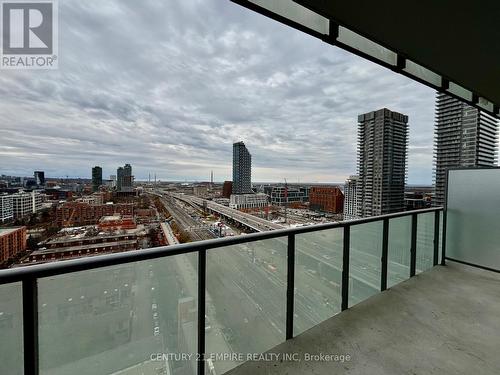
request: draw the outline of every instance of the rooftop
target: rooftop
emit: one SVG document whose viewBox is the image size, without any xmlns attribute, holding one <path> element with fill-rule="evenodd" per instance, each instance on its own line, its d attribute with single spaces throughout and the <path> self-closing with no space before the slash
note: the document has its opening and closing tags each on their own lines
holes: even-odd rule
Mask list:
<svg viewBox="0 0 500 375">
<path fill-rule="evenodd" d="M 61 253 L 71 251 L 80 251 L 84 250 L 93 249 L 109 248 L 117 246 L 122 246 L 137 245 L 137 239 L 133 239 L 131 240 L 115 241 L 111 242 L 95 243 L 84 245 L 72 246 L 56 248 L 45 249 L 35 250 L 30 254 L 34 256 L 39 255 L 57 253 Z"/>
<path fill-rule="evenodd" d="M 122 216 L 123 215 L 116 214 L 118 215 L 107 216 L 103 216 L 100 220 L 100 222 L 104 222 L 117 221 L 122 219 Z M 131 216 L 124 216 L 123 218 L 131 218 Z"/>
<path fill-rule="evenodd" d="M 145 233 L 146 226 L 141 224 L 134 229 L 122 229 L 114 231 L 108 231 L 104 232 L 99 230 L 97 226 L 92 226 L 74 227 L 64 228 L 53 237 L 43 243 L 47 244 L 53 244 L 66 243 L 84 240 L 88 241 L 97 240 L 101 240 L 133 235 L 140 235 Z"/>
<path fill-rule="evenodd" d="M 22 228 L 23 227 L 14 227 L 12 228 L 0 228 L 0 236 L 6 235 L 14 232 Z"/>
</svg>

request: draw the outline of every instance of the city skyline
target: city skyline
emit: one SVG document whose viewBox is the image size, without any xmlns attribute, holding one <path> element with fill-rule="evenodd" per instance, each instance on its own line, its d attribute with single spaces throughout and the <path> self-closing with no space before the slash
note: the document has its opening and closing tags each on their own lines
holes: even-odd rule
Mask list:
<svg viewBox="0 0 500 375">
<path fill-rule="evenodd" d="M 432 142 L 434 122 L 434 91 L 388 70 L 320 42 L 311 37 L 262 17 L 229 2 L 208 1 L 193 7 L 187 2 L 168 5 L 168 10 L 152 11 L 153 2 L 143 7 L 148 21 L 139 17 L 133 27 L 121 28 L 124 35 L 107 34 L 106 38 L 97 37 L 119 22 L 97 2 L 78 3 L 69 1 L 60 4 L 61 61 L 57 72 L 5 72 L 0 79 L 0 89 L 6 98 L 0 109 L 4 122 L 0 131 L 0 156 L 3 162 L 0 174 L 31 175 L 32 170 L 43 169 L 50 176 L 88 177 L 88 164 L 103 166 L 103 175 L 108 176 L 124 160 L 133 164 L 137 180 L 147 180 L 149 172 L 155 172 L 160 180 L 207 180 L 211 169 L 217 181 L 231 180 L 231 165 L 220 160 L 230 160 L 232 142 L 243 140 L 254 153 L 254 180 L 265 182 L 280 180 L 332 183 L 343 181 L 356 170 L 356 131 L 358 114 L 384 107 L 408 114 L 412 121 L 409 150 L 409 184 L 432 183 Z M 121 50 L 123 38 L 136 50 L 157 50 L 159 55 L 144 59 Z M 128 13 L 130 4 L 125 2 L 110 3 L 109 7 Z M 107 67 L 105 75 L 100 64 L 93 64 L 86 55 L 89 50 Z M 144 30 L 160 30 L 156 38 L 143 38 Z M 205 24 L 193 22 L 201 11 L 208 15 Z M 92 32 L 81 33 L 90 22 L 93 26 Z M 233 20 L 223 24 L 216 15 Z M 159 8 L 167 5 L 159 2 L 155 6 Z"/>
</svg>

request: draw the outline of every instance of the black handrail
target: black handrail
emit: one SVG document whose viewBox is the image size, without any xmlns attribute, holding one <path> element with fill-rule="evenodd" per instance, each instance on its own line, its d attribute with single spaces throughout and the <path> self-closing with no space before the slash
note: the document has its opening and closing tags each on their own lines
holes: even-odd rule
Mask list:
<svg viewBox="0 0 500 375">
<path fill-rule="evenodd" d="M 192 253 L 202 250 L 207 250 L 280 237 L 285 237 L 291 234 L 301 234 L 331 229 L 349 227 L 379 221 L 386 218 L 390 219 L 432 212 L 441 211 L 442 207 L 433 208 L 389 214 L 347 221 L 306 226 L 302 227 L 281 229 L 238 236 L 207 240 L 141 250 L 136 250 L 120 253 L 100 255 L 75 259 L 2 270 L 0 270 L 0 284 L 10 283 L 22 280 L 29 276 L 36 278 L 40 278 L 111 266 L 115 265 L 148 260 L 177 255 Z"/>
</svg>

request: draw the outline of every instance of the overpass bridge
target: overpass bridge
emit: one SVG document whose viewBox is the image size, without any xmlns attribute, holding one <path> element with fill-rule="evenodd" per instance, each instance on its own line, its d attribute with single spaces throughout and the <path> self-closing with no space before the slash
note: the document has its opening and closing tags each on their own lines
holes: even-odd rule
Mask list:
<svg viewBox="0 0 500 375">
<path fill-rule="evenodd" d="M 217 214 L 226 219 L 231 220 L 248 229 L 255 232 L 260 232 L 286 228 L 282 225 L 228 207 L 211 201 L 189 195 L 174 193 L 165 193 L 194 207 L 202 208 L 206 207 L 209 212 Z M 377 290 L 380 288 L 380 258 L 371 254 L 355 249 L 350 250 L 357 255 L 350 260 L 351 276 L 352 281 L 357 281 Z M 323 269 L 325 266 L 337 273 L 342 273 L 342 251 L 334 251 L 333 244 L 327 243 L 319 243 L 315 246 L 311 245 L 308 249 L 297 247 L 297 251 L 318 263 L 318 268 Z M 405 274 L 409 272 L 405 267 L 401 267 L 397 264 L 392 265 L 394 271 L 398 268 L 397 273 Z M 330 248 L 332 250 L 322 251 Z"/>
<path fill-rule="evenodd" d="M 191 205 L 195 204 L 199 207 L 203 208 L 206 203 L 206 208 L 209 212 L 217 214 L 222 217 L 231 220 L 248 229 L 255 232 L 260 232 L 278 229 L 285 229 L 283 225 L 271 222 L 267 220 L 225 206 L 211 201 L 192 196 L 181 194 L 171 194 L 172 196 Z"/>
</svg>

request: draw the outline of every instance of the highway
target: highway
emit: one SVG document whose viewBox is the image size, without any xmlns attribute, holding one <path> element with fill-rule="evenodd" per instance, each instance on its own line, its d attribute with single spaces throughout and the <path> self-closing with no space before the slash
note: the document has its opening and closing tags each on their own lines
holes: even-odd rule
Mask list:
<svg viewBox="0 0 500 375">
<path fill-rule="evenodd" d="M 148 360 L 151 352 L 177 353 L 196 351 L 189 343 L 195 342 L 195 332 L 187 330 L 179 331 L 178 304 L 180 299 L 191 297 L 197 300 L 197 260 L 196 253 L 134 264 L 113 267 L 43 280 L 40 285 L 40 339 L 45 349 L 42 364 L 42 372 L 57 375 L 66 373 L 70 370 L 83 375 L 95 373 L 95 366 L 108 369 L 108 373 L 118 372 Z M 254 353 L 266 351 L 285 340 L 287 249 L 286 238 L 281 238 L 237 245 L 207 251 L 206 337 L 207 353 Z M 296 250 L 294 333 L 298 334 L 340 312 L 341 299 L 342 229 L 334 229 L 296 236 Z M 352 228 L 349 292 L 352 305 L 378 292 L 380 280 L 381 230 L 376 224 Z M 180 226 L 186 226 L 190 234 L 214 237 L 187 212 L 194 208 L 164 197 L 164 203 Z M 392 241 L 390 246 L 389 279 L 394 282 L 406 279 L 409 272 L 405 256 L 408 244 L 403 241 L 396 246 Z M 216 373 L 221 374 L 238 364 L 230 361 L 214 361 Z M 174 360 L 170 365 L 175 369 L 189 371 L 186 363 Z M 169 245 L 176 242 L 166 223 L 162 223 L 162 229 L 169 233 Z M 188 343 L 180 348 L 180 334 L 192 336 Z M 86 338 L 78 342 L 64 340 L 71 335 Z M 252 217 L 252 226 L 264 219 Z M 236 217 L 240 220 L 247 220 L 240 212 Z M 397 235 L 406 241 L 409 236 Z M 226 212 L 233 215 L 229 208 L 224 207 Z M 390 259 L 402 259 L 397 262 Z"/>
<path fill-rule="evenodd" d="M 364 296 L 367 292 L 373 294 L 379 290 L 380 284 L 380 263 L 382 247 L 381 228 L 373 224 L 353 228 L 351 240 L 350 275 L 351 281 L 352 301 L 356 302 L 365 298 Z M 342 230 L 328 230 L 311 234 L 301 235 L 296 238 L 299 244 L 302 238 L 309 239 L 300 246 L 297 246 L 297 251 L 315 260 L 318 264 L 311 267 L 322 273 L 339 274 L 342 268 L 343 240 Z M 209 201 L 196 197 L 183 194 L 168 193 L 173 197 L 192 206 L 197 205 L 202 208 L 205 202 L 209 209 L 242 224 L 256 231 L 265 231 L 285 228 L 282 225 Z M 396 262 L 389 260 L 389 278 L 401 281 L 407 278 L 409 274 L 409 258 L 404 254 L 397 254 L 396 259 L 406 259 L 406 262 Z M 409 243 L 400 243 L 393 246 L 398 253 L 409 250 Z M 361 295 L 357 297 L 358 288 Z"/>
<path fill-rule="evenodd" d="M 368 225 L 364 227 L 351 243 L 351 249 L 350 274 L 352 279 L 367 286 L 375 291 L 379 289 L 380 283 L 381 233 L 377 227 Z M 343 242 L 341 230 L 330 230 L 297 237 L 309 238 L 308 242 L 302 246 L 298 246 L 297 250 L 318 262 L 339 272 L 342 270 L 342 251 Z M 203 208 L 204 200 L 209 209 L 253 229 L 258 232 L 286 228 L 281 225 L 219 204 L 196 197 L 182 194 L 171 194 L 171 196 L 191 205 L 195 204 Z M 400 274 L 402 281 L 409 272 L 407 267 L 394 262 L 390 268 L 393 273 Z"/>
<path fill-rule="evenodd" d="M 167 365 L 163 362 L 145 364 L 149 361 L 151 352 L 164 352 L 175 349 L 166 332 L 166 322 L 176 315 L 165 314 L 154 316 L 153 303 L 160 305 L 160 297 L 155 294 L 159 291 L 159 281 L 153 277 L 153 273 L 162 272 L 164 268 L 155 262 L 140 262 L 128 265 L 121 265 L 49 278 L 42 281 L 39 288 L 40 296 L 40 342 L 43 348 L 41 359 L 41 374 L 59 375 L 73 373 L 88 375 L 99 373 L 113 374 L 141 364 L 161 371 Z M 154 334 L 155 327 L 159 327 L 159 335 Z M 68 337 L 78 337 L 80 340 L 68 340 Z M 172 283 L 168 283 L 169 290 L 174 287 Z M 163 288 L 167 288 L 167 283 L 161 283 Z M 177 307 L 175 300 L 174 312 Z"/>
<path fill-rule="evenodd" d="M 222 336 L 224 341 L 207 339 L 207 353 L 217 353 L 221 351 L 247 353 L 262 352 L 285 340 L 286 282 L 286 263 L 287 245 L 285 237 L 231 246 L 227 248 L 210 250 L 207 256 L 207 309 L 214 337 Z M 296 239 L 295 309 L 294 330 L 296 335 L 340 312 L 341 298 L 341 277 L 343 249 L 343 230 L 334 229 L 300 235 Z M 374 224 L 352 228 L 349 288 L 350 306 L 378 292 L 380 287 L 381 228 Z M 200 225 L 186 210 L 201 209 L 204 203 L 203 199 L 186 195 L 172 194 L 161 200 L 171 207 L 172 216 L 186 226 Z M 256 231 L 282 229 L 281 225 L 208 201 L 207 208 L 246 225 Z M 391 261 L 390 256 L 389 267 L 389 280 L 402 281 L 409 276 L 408 264 Z M 215 361 L 216 372 L 221 373 L 238 364 L 222 361 Z M 406 242 L 390 248 L 404 253 L 407 249 Z M 176 199 L 186 204 L 172 206 Z M 196 263 L 192 259 L 192 265 L 196 270 Z M 400 259 L 406 258 L 401 254 Z"/>
<path fill-rule="evenodd" d="M 207 353 L 239 352 L 246 353 L 262 352 L 285 340 L 286 270 L 286 242 L 280 239 L 241 245 L 209 252 L 207 258 L 207 317 L 211 328 L 207 335 Z M 296 307 L 295 327 L 297 332 L 302 332 L 336 313 L 340 310 L 340 288 L 325 284 L 314 276 L 306 272 L 307 268 L 299 265 L 297 274 Z M 182 260 L 175 256 L 179 278 L 189 296 L 195 293 L 196 279 L 190 279 L 190 275 L 195 275 L 196 260 L 191 257 L 191 265 L 185 263 L 186 257 Z M 192 228 L 198 222 L 185 211 L 187 207 L 176 205 L 167 197 L 161 200 L 178 224 L 184 227 Z M 236 362 L 214 361 L 216 372 L 221 373 L 235 366 Z M 190 200 L 184 200 L 188 205 Z"/>
</svg>

